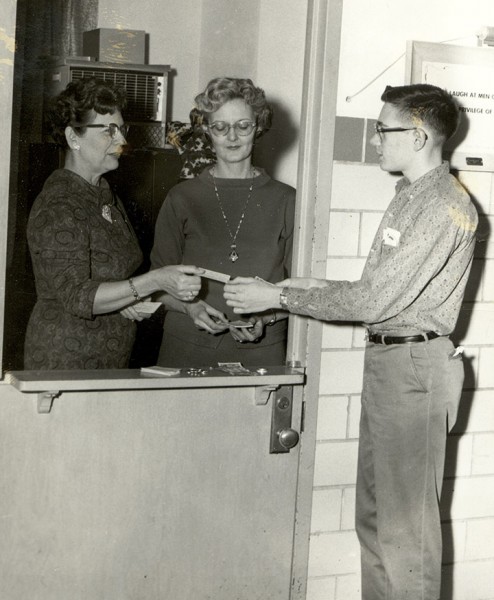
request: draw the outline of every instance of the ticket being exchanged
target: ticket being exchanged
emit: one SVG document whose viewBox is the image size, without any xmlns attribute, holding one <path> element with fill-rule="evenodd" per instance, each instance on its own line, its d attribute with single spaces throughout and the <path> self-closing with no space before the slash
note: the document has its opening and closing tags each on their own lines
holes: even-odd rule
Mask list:
<svg viewBox="0 0 494 600">
<path fill-rule="evenodd" d="M 206 269 L 204 269 L 204 274 L 203 272 L 200 276 L 224 283 L 226 283 L 231 280 L 231 276 L 227 274 Z"/>
<path fill-rule="evenodd" d="M 161 306 L 161 302 L 142 301 L 142 302 L 137 303 L 134 307 L 137 312 L 143 314 L 152 314 Z"/>
</svg>

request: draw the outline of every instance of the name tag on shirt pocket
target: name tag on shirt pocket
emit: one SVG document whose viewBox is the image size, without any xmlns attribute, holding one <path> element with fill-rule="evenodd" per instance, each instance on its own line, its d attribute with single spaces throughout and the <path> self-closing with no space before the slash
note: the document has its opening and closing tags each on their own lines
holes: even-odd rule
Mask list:
<svg viewBox="0 0 494 600">
<path fill-rule="evenodd" d="M 383 231 L 383 239 L 384 245 L 394 247 L 398 247 L 400 239 L 401 233 L 398 231 L 391 228 L 385 228 Z"/>
</svg>

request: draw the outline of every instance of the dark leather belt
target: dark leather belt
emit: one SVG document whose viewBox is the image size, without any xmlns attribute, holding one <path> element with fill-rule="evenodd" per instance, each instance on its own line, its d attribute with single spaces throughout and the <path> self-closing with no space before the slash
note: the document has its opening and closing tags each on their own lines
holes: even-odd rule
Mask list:
<svg viewBox="0 0 494 600">
<path fill-rule="evenodd" d="M 387 345 L 409 343 L 422 342 L 434 339 L 440 337 L 440 335 L 434 332 L 430 331 L 423 334 L 410 336 L 405 336 L 401 337 L 384 335 L 378 334 L 373 334 L 369 333 L 368 337 L 368 341 L 378 344 L 383 344 Z"/>
</svg>

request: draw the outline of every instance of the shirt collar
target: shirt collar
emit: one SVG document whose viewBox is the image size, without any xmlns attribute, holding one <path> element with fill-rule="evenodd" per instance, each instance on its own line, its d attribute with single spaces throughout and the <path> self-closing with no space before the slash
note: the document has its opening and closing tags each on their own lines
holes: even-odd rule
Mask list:
<svg viewBox="0 0 494 600">
<path fill-rule="evenodd" d="M 398 193 L 407 187 L 407 192 L 413 192 L 418 193 L 427 188 L 450 172 L 449 161 L 443 161 L 441 165 L 429 171 L 412 183 L 405 177 L 401 178 L 396 184 L 395 191 Z"/>
</svg>

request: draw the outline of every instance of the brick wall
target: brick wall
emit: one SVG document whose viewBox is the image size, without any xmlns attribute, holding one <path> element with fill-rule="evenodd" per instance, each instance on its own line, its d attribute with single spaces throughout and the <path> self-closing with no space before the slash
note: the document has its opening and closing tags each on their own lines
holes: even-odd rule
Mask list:
<svg viewBox="0 0 494 600">
<path fill-rule="evenodd" d="M 494 427 L 494 243 L 489 233 L 494 221 L 494 173 L 462 172 L 457 175 L 473 197 L 480 215 L 479 239 L 465 301 L 454 338 L 465 347 L 466 380 L 458 421 L 449 439 L 442 507 L 444 546 L 443 600 L 494 600 Z M 307 600 L 359 600 L 360 594 L 359 549 L 354 527 L 355 484 L 364 340 L 364 330 L 358 326 L 325 324 L 323 334 L 309 568 Z M 373 121 L 340 116 L 336 120 L 335 157 L 327 258 L 327 278 L 353 280 L 359 278 L 373 237 L 383 213 L 393 195 L 397 178 L 381 171 L 377 164 L 375 152 L 368 143 L 373 131 Z"/>
</svg>

